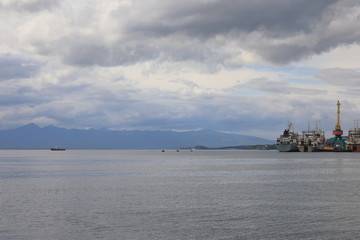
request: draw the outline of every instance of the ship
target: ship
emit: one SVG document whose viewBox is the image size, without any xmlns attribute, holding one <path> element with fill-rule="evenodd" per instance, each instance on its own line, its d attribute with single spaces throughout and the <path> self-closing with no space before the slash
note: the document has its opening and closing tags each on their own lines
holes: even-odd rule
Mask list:
<svg viewBox="0 0 360 240">
<path fill-rule="evenodd" d="M 300 152 L 315 152 L 323 150 L 325 146 L 325 132 L 321 130 L 316 126 L 315 130 L 311 130 L 301 132 L 303 133 L 298 138 L 298 148 Z"/>
<path fill-rule="evenodd" d="M 56 146 L 52 148 L 49 150 L 54 151 L 65 151 L 66 149 L 65 148 L 61 148 L 61 147 Z"/>
<path fill-rule="evenodd" d="M 303 131 L 301 136 L 299 136 L 298 143 L 298 148 L 300 152 L 313 152 L 318 151 L 324 149 L 325 143 L 325 135 L 323 131 L 318 130 L 315 130 L 311 131 Z"/>
<path fill-rule="evenodd" d="M 292 123 L 289 123 L 288 128 L 284 130 L 283 134 L 278 138 L 277 139 L 276 147 L 278 151 L 283 152 L 297 152 L 299 151 L 298 146 L 298 142 L 297 140 L 299 136 L 298 133 L 295 132 L 293 128 Z"/>
<path fill-rule="evenodd" d="M 355 152 L 360 152 L 360 129 L 358 125 L 358 121 L 360 120 L 356 120 L 357 122 L 357 126 L 353 127 L 355 128 L 350 130 L 349 129 L 348 138 L 346 142 L 346 149 Z"/>
</svg>

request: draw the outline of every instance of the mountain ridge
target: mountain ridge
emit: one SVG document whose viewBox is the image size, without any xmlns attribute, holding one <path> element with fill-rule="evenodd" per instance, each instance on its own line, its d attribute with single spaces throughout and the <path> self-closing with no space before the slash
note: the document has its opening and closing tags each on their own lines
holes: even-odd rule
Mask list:
<svg viewBox="0 0 360 240">
<path fill-rule="evenodd" d="M 150 131 L 136 130 L 118 130 L 90 129 L 86 130 L 82 129 L 72 129 L 62 128 L 50 125 L 44 127 L 40 127 L 33 123 L 32 123 L 10 130 L 0 130 L 0 148 L 5 149 L 47 149 L 55 146 L 59 146 L 71 149 L 159 149 L 163 148 L 168 149 L 173 149 L 196 146 L 217 147 L 240 145 L 270 144 L 274 142 L 267 139 L 251 136 L 227 133 L 219 132 L 207 129 L 203 130 L 189 131 L 182 132 L 157 130 Z"/>
</svg>

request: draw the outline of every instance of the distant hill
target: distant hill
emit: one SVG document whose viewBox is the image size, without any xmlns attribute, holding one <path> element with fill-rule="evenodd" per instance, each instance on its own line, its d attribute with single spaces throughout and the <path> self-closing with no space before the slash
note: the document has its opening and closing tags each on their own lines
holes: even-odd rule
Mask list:
<svg viewBox="0 0 360 240">
<path fill-rule="evenodd" d="M 87 130 L 58 128 L 54 126 L 40 127 L 32 123 L 12 130 L 0 130 L 0 148 L 5 149 L 47 149 L 56 146 L 63 147 L 69 149 L 163 149 L 174 149 L 186 147 L 191 147 L 200 145 L 212 148 L 219 147 L 241 145 L 247 145 L 268 144 L 273 143 L 273 141 L 261 138 L 251 136 L 223 133 L 209 130 L 178 132 L 172 131 L 138 131 L 140 130 L 122 131 L 91 129 Z"/>
</svg>

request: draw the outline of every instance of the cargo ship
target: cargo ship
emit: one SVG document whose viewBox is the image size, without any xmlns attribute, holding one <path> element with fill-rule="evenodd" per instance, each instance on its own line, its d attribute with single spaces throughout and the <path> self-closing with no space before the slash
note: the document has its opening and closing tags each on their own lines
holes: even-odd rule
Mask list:
<svg viewBox="0 0 360 240">
<path fill-rule="evenodd" d="M 281 152 L 299 152 L 297 140 L 299 136 L 298 133 L 295 132 L 293 128 L 292 123 L 289 123 L 288 128 L 284 130 L 283 134 L 278 138 L 277 139 L 276 148 Z"/>
</svg>

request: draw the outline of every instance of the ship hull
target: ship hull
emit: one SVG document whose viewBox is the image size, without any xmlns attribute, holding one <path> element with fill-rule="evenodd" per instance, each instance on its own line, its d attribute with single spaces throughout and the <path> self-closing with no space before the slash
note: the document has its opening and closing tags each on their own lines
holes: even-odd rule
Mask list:
<svg viewBox="0 0 360 240">
<path fill-rule="evenodd" d="M 347 144 L 347 145 L 346 149 L 353 152 L 360 152 L 360 144 Z"/>
<path fill-rule="evenodd" d="M 297 144 L 277 144 L 276 147 L 279 152 L 298 152 L 299 150 Z"/>
<path fill-rule="evenodd" d="M 321 151 L 324 147 L 323 146 L 317 147 L 319 146 L 311 146 L 305 145 L 302 145 L 298 146 L 299 151 L 302 152 L 317 152 Z"/>
<path fill-rule="evenodd" d="M 318 151 L 323 152 L 353 152 L 352 150 L 346 149 L 340 149 L 337 148 L 333 149 L 321 149 Z"/>
<path fill-rule="evenodd" d="M 311 146 L 298 146 L 299 151 L 302 152 L 313 152 L 315 148 L 314 148 Z"/>
</svg>

